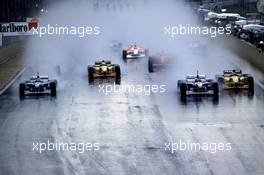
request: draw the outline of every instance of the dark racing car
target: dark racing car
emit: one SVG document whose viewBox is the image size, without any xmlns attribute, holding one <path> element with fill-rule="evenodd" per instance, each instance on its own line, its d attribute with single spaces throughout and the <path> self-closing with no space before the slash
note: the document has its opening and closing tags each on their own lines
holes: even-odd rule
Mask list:
<svg viewBox="0 0 264 175">
<path fill-rule="evenodd" d="M 217 82 L 211 79 L 206 79 L 206 76 L 197 74 L 198 75 L 190 75 L 186 76 L 186 80 L 179 80 L 178 83 L 178 87 L 180 91 L 181 99 L 185 100 L 188 95 L 198 95 L 205 94 L 214 95 L 212 96 L 218 98 L 219 94 L 219 87 Z"/>
<path fill-rule="evenodd" d="M 169 66 L 172 61 L 172 56 L 163 52 L 161 52 L 154 55 L 152 55 L 149 57 L 148 64 L 148 70 L 150 73 L 163 68 L 167 68 Z"/>
<path fill-rule="evenodd" d="M 21 98 L 25 97 L 25 95 L 30 94 L 47 93 L 48 93 L 52 96 L 56 96 L 56 94 L 57 80 L 50 80 L 48 76 L 41 76 L 38 74 L 39 75 L 35 76 L 32 77 L 28 80 L 21 83 L 20 82 L 19 89 L 19 93 Z"/>
</svg>

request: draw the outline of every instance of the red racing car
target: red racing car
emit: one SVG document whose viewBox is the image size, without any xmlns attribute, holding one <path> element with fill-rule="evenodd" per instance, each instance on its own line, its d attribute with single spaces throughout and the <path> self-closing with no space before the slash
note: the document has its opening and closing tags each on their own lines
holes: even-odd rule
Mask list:
<svg viewBox="0 0 264 175">
<path fill-rule="evenodd" d="M 123 58 L 124 60 L 127 59 L 133 58 L 131 59 L 138 58 L 147 57 L 148 55 L 148 49 L 143 48 L 145 47 L 139 46 L 135 44 L 136 45 L 130 45 L 127 49 L 123 50 Z"/>
<path fill-rule="evenodd" d="M 173 56 L 165 53 L 165 52 L 161 51 L 163 52 L 160 52 L 156 54 L 149 57 L 148 64 L 148 69 L 150 73 L 156 71 L 156 69 L 165 68 L 166 68 L 171 64 Z"/>
</svg>

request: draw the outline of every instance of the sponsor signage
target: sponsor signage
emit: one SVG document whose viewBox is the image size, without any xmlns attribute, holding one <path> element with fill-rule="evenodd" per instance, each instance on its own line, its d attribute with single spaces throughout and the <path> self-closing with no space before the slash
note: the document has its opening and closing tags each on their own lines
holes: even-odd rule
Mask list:
<svg viewBox="0 0 264 175">
<path fill-rule="evenodd" d="M 0 23 L 0 33 L 1 33 L 5 36 L 11 36 L 28 35 L 32 35 L 32 32 L 35 27 L 35 29 L 37 28 L 39 24 L 38 19 L 34 18 L 30 18 L 26 21 L 28 22 L 14 22 L 4 23 Z"/>
</svg>

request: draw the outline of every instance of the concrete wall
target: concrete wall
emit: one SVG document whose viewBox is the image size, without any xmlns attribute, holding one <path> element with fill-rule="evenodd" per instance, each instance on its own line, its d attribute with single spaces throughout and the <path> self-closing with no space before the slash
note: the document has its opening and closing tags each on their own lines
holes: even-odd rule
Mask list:
<svg viewBox="0 0 264 175">
<path fill-rule="evenodd" d="M 256 47 L 244 41 L 232 36 L 227 36 L 223 39 L 225 39 L 229 41 L 224 43 L 229 43 L 224 46 L 227 47 L 230 49 L 235 53 L 241 57 L 241 58 L 246 60 L 247 61 L 262 72 L 264 73 L 264 53 L 259 51 Z"/>
</svg>

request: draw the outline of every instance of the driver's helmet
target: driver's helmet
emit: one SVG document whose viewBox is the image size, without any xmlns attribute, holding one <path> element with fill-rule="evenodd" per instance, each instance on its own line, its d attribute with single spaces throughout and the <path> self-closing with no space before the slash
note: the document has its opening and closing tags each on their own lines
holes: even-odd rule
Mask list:
<svg viewBox="0 0 264 175">
<path fill-rule="evenodd" d="M 36 78 L 39 82 L 40 79 L 40 76 L 38 71 Z"/>
<path fill-rule="evenodd" d="M 35 81 L 37 82 L 41 82 L 40 76 L 38 74 Z"/>
<path fill-rule="evenodd" d="M 198 78 L 196 78 L 195 81 L 195 83 L 201 82 L 202 81 Z"/>
</svg>

